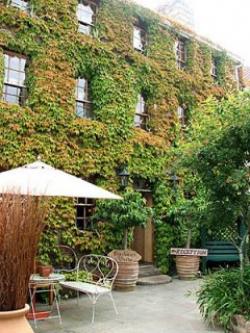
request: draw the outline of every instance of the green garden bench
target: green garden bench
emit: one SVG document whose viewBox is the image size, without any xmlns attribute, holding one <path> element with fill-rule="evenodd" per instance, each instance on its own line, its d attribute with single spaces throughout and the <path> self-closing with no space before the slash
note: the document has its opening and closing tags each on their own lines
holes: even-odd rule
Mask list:
<svg viewBox="0 0 250 333">
<path fill-rule="evenodd" d="M 245 232 L 245 227 L 243 223 L 237 223 L 234 228 L 229 228 L 222 230 L 218 230 L 213 233 L 209 235 L 205 228 L 202 228 L 201 233 L 201 244 L 202 248 L 207 249 L 208 253 L 207 257 L 202 257 L 202 270 L 204 274 L 206 272 L 208 263 L 230 263 L 239 262 L 239 253 L 234 243 L 239 244 L 240 240 L 243 236 Z"/>
</svg>

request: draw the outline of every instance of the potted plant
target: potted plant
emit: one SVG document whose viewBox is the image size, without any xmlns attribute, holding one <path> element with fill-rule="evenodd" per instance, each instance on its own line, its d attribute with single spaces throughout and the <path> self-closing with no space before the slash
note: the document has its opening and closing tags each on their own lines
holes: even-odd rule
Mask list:
<svg viewBox="0 0 250 333">
<path fill-rule="evenodd" d="M 34 270 L 34 261 L 36 253 L 38 241 L 44 225 L 44 221 L 47 211 L 45 206 L 41 204 L 41 199 L 29 196 L 2 194 L 0 198 L 0 265 L 1 269 L 0 280 L 0 332 L 9 333 L 29 333 L 33 332 L 25 316 L 30 307 L 26 304 L 27 300 L 27 288 L 30 277 Z"/>
<path fill-rule="evenodd" d="M 53 272 L 53 268 L 51 264 L 50 258 L 49 258 L 48 254 L 43 254 L 39 255 L 37 270 L 38 273 L 43 277 L 47 277 Z"/>
<path fill-rule="evenodd" d="M 122 232 L 123 234 L 123 244 L 121 244 L 122 249 L 114 250 L 108 254 L 117 261 L 119 266 L 119 271 L 115 283 L 115 287 L 126 291 L 133 290 L 138 279 L 139 269 L 139 265 L 138 263 L 141 257 L 138 253 L 128 248 L 132 239 L 132 233 L 135 226 L 145 226 L 151 214 L 151 208 L 147 207 L 145 200 L 140 193 L 128 189 L 123 196 L 123 200 L 113 201 L 98 201 L 95 213 L 93 217 L 93 221 L 100 221 L 110 223 L 115 231 Z"/>
<path fill-rule="evenodd" d="M 207 250 L 198 248 L 191 248 L 192 241 L 197 240 L 199 233 L 199 227 L 201 218 L 202 206 L 204 203 L 202 193 L 196 193 L 196 196 L 179 195 L 172 209 L 172 213 L 177 221 L 179 225 L 178 229 L 179 233 L 180 241 L 185 244 L 183 248 L 171 248 L 171 254 L 176 256 L 175 260 L 176 262 L 176 270 L 179 278 L 185 280 L 193 279 L 197 278 L 199 273 L 200 259 L 201 256 L 207 256 Z"/>
</svg>

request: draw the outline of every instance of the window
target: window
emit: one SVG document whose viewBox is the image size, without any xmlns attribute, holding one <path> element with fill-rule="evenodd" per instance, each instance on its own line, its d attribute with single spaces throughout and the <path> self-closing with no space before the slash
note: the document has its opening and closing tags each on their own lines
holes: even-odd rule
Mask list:
<svg viewBox="0 0 250 333">
<path fill-rule="evenodd" d="M 184 108 L 182 106 L 178 106 L 177 111 L 177 116 L 180 123 L 182 127 L 185 127 L 186 125 L 186 116 L 185 112 L 186 113 Z"/>
<path fill-rule="evenodd" d="M 79 32 L 89 35 L 91 34 L 91 30 L 93 26 L 95 16 L 97 7 L 95 3 L 87 0 L 80 0 L 77 7 L 77 17 L 79 25 Z"/>
<path fill-rule="evenodd" d="M 212 77 L 215 79 L 217 78 L 217 73 L 218 75 L 217 70 L 217 62 L 215 58 L 212 58 L 211 64 L 211 68 L 210 72 Z"/>
<path fill-rule="evenodd" d="M 138 96 L 138 100 L 137 102 L 135 115 L 134 119 L 134 123 L 135 127 L 138 127 L 143 129 L 147 129 L 148 122 L 148 118 L 149 118 L 147 113 L 145 100 L 143 96 L 139 94 Z"/>
<path fill-rule="evenodd" d="M 76 208 L 76 225 L 79 230 L 81 230 L 92 229 L 91 216 L 93 212 L 94 206 L 95 206 L 93 200 L 85 198 L 79 198 L 77 199 Z"/>
<path fill-rule="evenodd" d="M 237 90 L 241 89 L 242 87 L 241 79 L 242 71 L 242 65 L 236 65 L 234 66 L 233 67 L 233 71 L 232 75 L 236 83 Z"/>
<path fill-rule="evenodd" d="M 178 39 L 176 42 L 175 46 L 176 58 L 177 67 L 180 69 L 184 68 L 186 65 L 186 47 L 185 42 L 184 40 Z"/>
<path fill-rule="evenodd" d="M 77 80 L 76 87 L 76 113 L 78 117 L 83 118 L 93 118 L 91 102 L 89 98 L 89 95 L 88 82 L 86 79 L 82 78 L 78 78 Z"/>
<path fill-rule="evenodd" d="M 3 100 L 9 103 L 18 104 L 20 105 L 23 104 L 25 95 L 25 88 L 24 84 L 25 80 L 25 72 L 26 58 L 17 55 L 4 54 L 4 62 L 5 70 L 4 83 L 3 96 Z"/>
<path fill-rule="evenodd" d="M 9 2 L 9 6 L 10 5 L 14 7 L 18 8 L 24 11 L 28 12 L 28 1 L 22 0 L 10 0 Z"/>
<path fill-rule="evenodd" d="M 142 29 L 138 27 L 134 26 L 133 31 L 133 45 L 134 49 L 135 49 L 142 52 L 145 51 L 146 43 L 146 32 Z"/>
</svg>

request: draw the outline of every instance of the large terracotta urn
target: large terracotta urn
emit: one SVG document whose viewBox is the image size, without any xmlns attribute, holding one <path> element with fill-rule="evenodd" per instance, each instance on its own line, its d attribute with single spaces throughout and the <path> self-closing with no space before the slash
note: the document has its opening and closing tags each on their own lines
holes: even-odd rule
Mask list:
<svg viewBox="0 0 250 333">
<path fill-rule="evenodd" d="M 28 312 L 30 307 L 26 304 L 24 308 L 22 309 L 10 311 L 4 311 L 0 312 L 0 332 L 3 333 L 34 333 L 25 316 Z"/>
<path fill-rule="evenodd" d="M 138 253 L 132 250 L 128 249 L 126 250 L 113 250 L 113 251 L 109 253 L 109 256 L 116 260 L 118 264 L 119 268 L 117 276 L 115 280 L 114 285 L 115 289 L 117 289 L 121 291 L 133 291 L 135 288 L 138 279 L 139 271 L 139 261 L 141 257 Z"/>
</svg>

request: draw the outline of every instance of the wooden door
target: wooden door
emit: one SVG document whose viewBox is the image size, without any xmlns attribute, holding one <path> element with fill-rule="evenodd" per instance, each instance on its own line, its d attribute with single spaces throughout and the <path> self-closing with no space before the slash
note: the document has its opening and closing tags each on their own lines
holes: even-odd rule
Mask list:
<svg viewBox="0 0 250 333">
<path fill-rule="evenodd" d="M 150 218 L 145 228 L 140 227 L 136 227 L 134 231 L 134 236 L 133 249 L 141 255 L 142 259 L 143 262 L 152 263 L 153 263 L 153 259 L 154 233 L 154 229 L 152 219 Z M 150 192 L 146 192 L 148 193 L 142 193 L 145 198 L 147 201 L 147 205 L 152 208 L 152 196 Z"/>
</svg>

